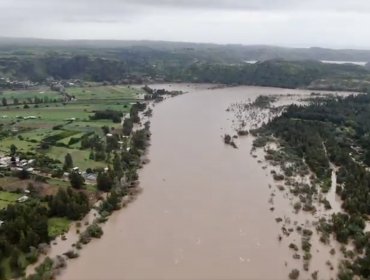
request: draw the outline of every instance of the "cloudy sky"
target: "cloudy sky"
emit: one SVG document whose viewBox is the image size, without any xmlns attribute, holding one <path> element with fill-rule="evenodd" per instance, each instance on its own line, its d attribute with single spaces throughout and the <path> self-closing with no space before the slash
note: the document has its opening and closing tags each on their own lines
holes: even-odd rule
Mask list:
<svg viewBox="0 0 370 280">
<path fill-rule="evenodd" d="M 287 46 L 316 46 L 340 48 L 370 48 L 370 0 L 364 0 L 0 0 L 0 36 L 13 37 L 31 37 L 61 39 L 137 39 L 250 44 L 263 44 Z"/>
</svg>

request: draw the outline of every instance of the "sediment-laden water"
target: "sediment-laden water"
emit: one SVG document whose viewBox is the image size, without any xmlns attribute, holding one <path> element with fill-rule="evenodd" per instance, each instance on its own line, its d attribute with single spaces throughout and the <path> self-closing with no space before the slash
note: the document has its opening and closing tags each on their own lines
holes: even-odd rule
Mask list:
<svg viewBox="0 0 370 280">
<path fill-rule="evenodd" d="M 148 156 L 151 161 L 140 171 L 140 180 L 143 191 L 129 207 L 114 214 L 103 227 L 105 236 L 100 240 L 94 240 L 81 251 L 80 258 L 70 262 L 60 278 L 65 280 L 82 279 L 249 279 L 286 279 L 292 268 L 302 269 L 302 262 L 292 258 L 293 252 L 287 247 L 293 239 L 300 245 L 299 235 L 278 241 L 278 236 L 281 232 L 281 226 L 274 218 L 281 217 L 302 224 L 309 220 L 309 214 L 295 215 L 288 197 L 276 190 L 268 168 L 264 169 L 258 161 L 264 158 L 260 153 L 256 159 L 250 153 L 253 140 L 251 136 L 236 139 L 238 149 L 225 145 L 222 138 L 225 133 L 236 134 L 232 129 L 232 114 L 226 111 L 230 104 L 237 102 L 245 102 L 262 94 L 293 94 L 310 95 L 308 91 L 252 87 L 244 87 L 209 89 L 208 85 L 158 85 L 157 87 L 187 91 L 187 94 L 166 100 L 155 106 L 151 124 L 152 138 Z M 309 273 L 319 269 L 319 279 L 335 278 L 335 270 L 331 271 L 325 263 L 329 258 L 334 266 L 339 256 L 328 254 L 331 247 L 320 244 L 317 237 L 313 237 L 312 259 Z M 275 211 L 271 212 L 271 193 L 275 193 L 273 205 Z M 293 101 L 293 96 L 284 99 Z"/>
</svg>

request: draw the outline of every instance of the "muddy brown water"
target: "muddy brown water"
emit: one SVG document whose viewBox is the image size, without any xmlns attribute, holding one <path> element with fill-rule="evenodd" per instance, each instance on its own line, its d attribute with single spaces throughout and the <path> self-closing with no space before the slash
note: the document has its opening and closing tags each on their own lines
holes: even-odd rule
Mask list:
<svg viewBox="0 0 370 280">
<path fill-rule="evenodd" d="M 293 253 L 288 247 L 290 240 L 278 241 L 278 235 L 281 231 L 281 225 L 274 221 L 276 217 L 290 216 L 295 220 L 290 201 L 268 184 L 273 184 L 268 168 L 263 170 L 260 163 L 250 153 L 253 139 L 249 136 L 237 140 L 238 150 L 224 144 L 221 136 L 227 133 L 236 133 L 231 130 L 233 114 L 225 111 L 231 103 L 244 101 L 262 94 L 310 94 L 306 91 L 270 88 L 248 87 L 222 88 L 210 90 L 208 85 L 157 85 L 158 88 L 179 89 L 189 92 L 184 95 L 169 99 L 155 106 L 151 122 L 152 140 L 148 155 L 150 162 L 140 172 L 140 180 L 143 191 L 136 200 L 125 209 L 115 213 L 103 227 L 104 235 L 101 240 L 94 240 L 82 250 L 79 258 L 68 263 L 68 268 L 58 277 L 63 280 L 86 279 L 237 279 L 287 279 L 291 269 L 296 268 L 302 271 L 302 263 L 291 258 Z M 330 258 L 335 265 L 335 258 L 329 255 L 330 246 L 322 246 L 316 239 L 310 273 L 319 269 L 319 279 L 328 279 L 336 273 L 329 270 L 325 262 Z M 274 201 L 275 212 L 271 212 L 269 201 L 271 192 L 277 192 Z M 307 217 L 300 217 L 300 223 L 304 223 Z M 300 247 L 300 240 L 297 236 L 296 241 Z"/>
</svg>

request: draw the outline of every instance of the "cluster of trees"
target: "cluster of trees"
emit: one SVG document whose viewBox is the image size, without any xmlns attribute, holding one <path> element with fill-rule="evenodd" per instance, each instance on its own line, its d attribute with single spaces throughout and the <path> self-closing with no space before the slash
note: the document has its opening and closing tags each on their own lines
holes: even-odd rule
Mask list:
<svg viewBox="0 0 370 280">
<path fill-rule="evenodd" d="M 142 103 L 138 102 L 134 104 L 133 104 L 130 110 L 130 119 L 131 119 L 133 123 L 139 123 L 140 121 L 139 112 L 143 111 L 147 108 L 146 103 Z"/>
<path fill-rule="evenodd" d="M 145 150 L 148 144 L 148 141 L 150 137 L 150 132 L 146 129 L 143 129 L 136 131 L 132 134 L 132 137 L 131 142 L 132 140 L 132 145 L 134 149 Z"/>
<path fill-rule="evenodd" d="M 143 89 L 146 93 L 146 95 L 144 97 L 145 100 L 153 100 L 157 102 L 161 102 L 163 100 L 165 95 L 167 95 L 174 96 L 183 93 L 180 91 L 168 91 L 164 89 L 153 89 L 146 85 L 143 88 Z"/>
<path fill-rule="evenodd" d="M 123 135 L 127 136 L 131 135 L 133 128 L 134 124 L 136 123 L 136 124 L 140 123 L 139 111 L 140 112 L 141 112 L 145 110 L 147 106 L 146 105 L 145 103 L 141 103 L 137 102 L 136 104 L 132 105 L 132 106 L 130 110 L 130 114 L 129 118 L 125 118 L 123 124 Z"/>
<path fill-rule="evenodd" d="M 100 137 L 96 134 L 92 134 L 94 135 L 86 135 L 81 138 L 81 149 L 89 149 L 91 150 L 90 155 L 90 159 L 98 161 L 104 161 L 106 158 L 105 144 L 101 137 Z"/>
<path fill-rule="evenodd" d="M 25 261 L 32 262 L 36 261 L 36 257 L 34 251 L 40 243 L 49 243 L 48 226 L 48 209 L 37 202 L 27 202 L 29 203 L 10 205 L 5 209 L 0 212 L 0 220 L 5 221 L 0 228 L 0 261 L 2 262 L 7 259 L 9 260 L 9 264 L 12 271 L 12 276 L 17 277 L 21 275 L 26 264 Z M 3 267 L 0 265 L 0 278 L 3 279 L 4 275 Z"/>
<path fill-rule="evenodd" d="M 130 135 L 133 129 L 134 124 L 132 120 L 130 119 L 132 118 L 126 118 L 123 123 L 123 135 L 128 136 Z"/>
<path fill-rule="evenodd" d="M 81 139 L 81 149 L 91 149 L 96 148 L 102 145 L 102 142 L 99 136 L 95 134 L 91 135 L 89 134 L 85 134 Z"/>
<path fill-rule="evenodd" d="M 273 102 L 277 99 L 275 97 L 271 96 L 259 95 L 256 99 L 251 105 L 252 106 L 263 109 L 265 108 L 269 108 L 272 102 Z"/>
<path fill-rule="evenodd" d="M 18 277 L 22 276 L 27 264 L 37 262 L 40 243 L 48 244 L 50 240 L 48 229 L 48 219 L 51 217 L 65 217 L 72 220 L 78 220 L 84 217 L 90 209 L 88 197 L 84 193 L 68 188 L 67 190 L 59 189 L 58 193 L 54 196 L 50 196 L 46 198 L 47 206 L 38 200 L 32 199 L 24 203 L 19 203 L 11 205 L 0 211 L 0 220 L 3 222 L 0 228 L 0 279 L 5 279 L 4 263 L 9 263 L 12 277 Z"/>
<path fill-rule="evenodd" d="M 95 120 L 111 120 L 115 123 L 120 123 L 122 118 L 122 112 L 108 109 L 109 110 L 96 111 L 95 110 L 94 115 L 90 116 L 90 119 Z"/>
<path fill-rule="evenodd" d="M 113 186 L 114 180 L 114 174 L 111 173 L 113 172 L 99 172 L 97 176 L 97 187 L 100 191 L 109 192 Z"/>
<path fill-rule="evenodd" d="M 238 64 L 234 65 L 201 63 L 195 63 L 190 66 L 179 73 L 179 71 L 174 71 L 168 74 L 168 80 L 175 80 L 177 79 L 195 82 L 218 83 L 238 85 L 248 85 L 271 86 L 289 88 L 305 87 L 318 80 L 338 78 L 338 79 L 354 77 L 358 78 L 368 76 L 368 71 L 364 68 L 351 65 L 342 65 L 338 66 L 329 64 L 325 64 L 315 61 L 296 61 L 270 60 L 253 64 Z"/>
<path fill-rule="evenodd" d="M 298 156 L 304 158 L 309 167 L 314 171 L 319 178 L 323 179 L 330 176 L 329 161 L 326 155 L 324 144 L 323 133 L 326 133 L 325 125 L 319 122 L 314 121 L 312 122 L 307 122 L 293 118 L 290 118 L 286 113 L 280 118 L 274 120 L 268 124 L 267 128 L 272 131 L 275 136 L 281 139 L 290 147 L 294 147 L 294 150 Z"/>
<path fill-rule="evenodd" d="M 349 262 L 341 273 L 341 279 L 350 279 L 355 275 L 360 275 L 365 278 L 370 277 L 370 240 L 369 235 L 363 232 L 365 226 L 364 217 L 370 215 L 370 173 L 366 170 L 369 165 L 370 151 L 370 94 L 362 94 L 343 98 L 332 98 L 313 102 L 308 106 L 291 105 L 281 116 L 272 121 L 260 130 L 260 133 L 272 134 L 282 140 L 282 144 L 304 160 L 321 181 L 329 180 L 330 176 L 329 160 L 340 168 L 337 174 L 337 192 L 341 197 L 343 201 L 342 205 L 348 214 L 334 214 L 327 223 L 322 223 L 320 227 L 323 232 L 332 233 L 336 236 L 337 240 L 344 243 L 353 240 L 357 251 L 364 254 L 358 256 L 353 262 Z"/>
<path fill-rule="evenodd" d="M 58 102 L 58 100 L 54 98 L 55 99 L 52 99 L 47 96 L 45 96 L 42 98 L 35 96 L 37 97 L 32 98 L 30 97 L 25 100 L 22 101 L 22 104 L 26 105 L 31 104 L 38 104 L 49 103 L 53 102 L 54 103 Z M 12 98 L 12 102 L 10 103 L 9 103 L 7 98 L 3 97 L 1 101 L 2 106 L 15 105 L 19 105 L 21 104 L 18 98 Z M 28 105 L 27 107 L 29 108 Z"/>
<path fill-rule="evenodd" d="M 73 190 L 72 188 L 65 189 L 59 189 L 57 194 L 48 198 L 49 214 L 51 216 L 62 217 L 66 217 L 71 220 L 79 220 L 83 218 L 87 214 L 89 210 L 89 201 L 87 196 L 82 192 Z"/>
<path fill-rule="evenodd" d="M 97 161 L 104 161 L 109 159 L 111 155 L 112 151 L 119 149 L 120 147 L 119 135 L 115 133 L 110 135 L 105 136 L 106 142 L 100 137 L 96 134 L 90 135 L 86 135 L 81 138 L 81 149 L 90 149 L 90 159 Z M 107 134 L 111 131 L 107 130 L 103 129 L 104 133 Z"/>
</svg>

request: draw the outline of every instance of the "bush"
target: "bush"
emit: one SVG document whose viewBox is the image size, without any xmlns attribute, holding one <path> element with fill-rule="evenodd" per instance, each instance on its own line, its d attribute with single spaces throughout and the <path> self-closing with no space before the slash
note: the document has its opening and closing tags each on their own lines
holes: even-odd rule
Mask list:
<svg viewBox="0 0 370 280">
<path fill-rule="evenodd" d="M 25 169 L 21 169 L 23 170 L 18 171 L 16 174 L 17 177 L 21 180 L 25 180 L 30 178 L 30 173 Z"/>
<path fill-rule="evenodd" d="M 88 227 L 87 230 L 88 234 L 93 238 L 99 238 L 103 235 L 103 231 L 101 227 L 96 223 L 94 223 Z"/>
<path fill-rule="evenodd" d="M 289 274 L 289 278 L 293 280 L 298 279 L 300 273 L 299 270 L 295 269 L 293 269 Z"/>
<path fill-rule="evenodd" d="M 307 238 L 302 238 L 302 240 L 301 247 L 303 251 L 308 252 L 311 250 L 311 244 Z"/>
<path fill-rule="evenodd" d="M 292 243 L 290 243 L 289 248 L 295 251 L 298 251 L 298 246 L 296 244 Z"/>
</svg>

